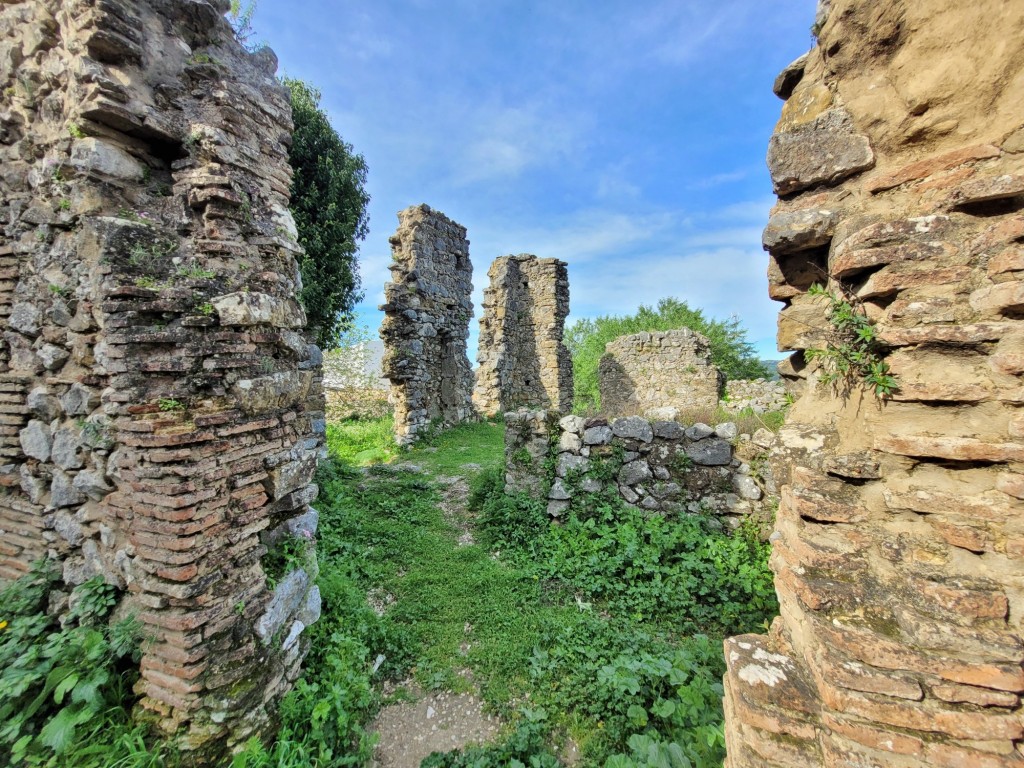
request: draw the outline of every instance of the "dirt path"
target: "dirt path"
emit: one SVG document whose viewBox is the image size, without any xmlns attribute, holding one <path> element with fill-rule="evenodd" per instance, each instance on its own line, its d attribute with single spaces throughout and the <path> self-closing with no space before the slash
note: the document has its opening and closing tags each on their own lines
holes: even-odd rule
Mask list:
<svg viewBox="0 0 1024 768">
<path fill-rule="evenodd" d="M 403 686 L 413 699 L 383 707 L 368 729 L 381 735 L 371 764 L 376 768 L 419 768 L 421 761 L 435 751 L 444 752 L 494 740 L 503 724 L 498 718 L 484 713 L 482 699 L 471 693 L 456 694 L 448 691 L 426 692 L 408 680 Z M 446 521 L 456 530 L 456 546 L 472 546 L 475 542 L 472 526 L 474 517 L 467 507 L 469 486 L 464 476 L 434 476 L 441 492 L 440 508 Z M 475 465 L 467 465 L 466 469 L 480 469 Z"/>
</svg>

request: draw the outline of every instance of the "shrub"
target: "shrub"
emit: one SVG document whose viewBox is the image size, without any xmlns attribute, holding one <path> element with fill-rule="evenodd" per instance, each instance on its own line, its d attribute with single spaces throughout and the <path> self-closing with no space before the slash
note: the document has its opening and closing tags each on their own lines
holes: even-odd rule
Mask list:
<svg viewBox="0 0 1024 768">
<path fill-rule="evenodd" d="M 367 170 L 365 160 L 340 138 L 319 106 L 321 92 L 302 81 L 285 78 L 283 82 L 291 92 L 294 127 L 289 159 L 293 172 L 291 192 L 291 209 L 297 228 L 299 242 L 306 251 L 300 264 L 303 282 L 301 300 L 308 316 L 308 326 L 315 334 L 317 343 L 325 349 L 333 347 L 340 333 L 351 321 L 353 307 L 361 298 L 356 260 L 357 244 L 368 232 L 367 208 L 369 196 L 365 189 Z"/>
</svg>

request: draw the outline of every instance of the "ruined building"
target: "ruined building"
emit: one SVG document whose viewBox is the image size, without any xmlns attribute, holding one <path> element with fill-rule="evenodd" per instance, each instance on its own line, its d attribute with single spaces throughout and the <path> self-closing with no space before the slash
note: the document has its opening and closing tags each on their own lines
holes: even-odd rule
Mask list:
<svg viewBox="0 0 1024 768">
<path fill-rule="evenodd" d="M 472 268 L 465 228 L 426 205 L 410 207 L 398 213 L 400 227 L 390 239 L 393 258 L 391 266 L 392 280 L 385 285 L 385 304 L 380 307 L 386 314 L 380 333 L 385 345 L 383 373 L 390 380 L 396 438 L 402 445 L 414 441 L 417 435 L 434 424 L 451 426 L 474 416 L 472 401 L 473 375 L 466 351 L 472 307 Z"/>
<path fill-rule="evenodd" d="M 602 413 L 610 416 L 641 415 L 656 410 L 673 409 L 676 413 L 716 407 L 723 392 L 725 377 L 712 363 L 710 342 L 702 335 L 689 329 L 645 332 L 620 337 L 606 344 L 606 352 L 599 362 L 599 386 Z"/>
<path fill-rule="evenodd" d="M 779 346 L 794 352 L 782 372 L 803 389 L 782 430 L 773 469 L 782 489 L 771 560 L 782 611 L 768 634 L 736 637 L 725 642 L 728 766 L 1018 767 L 1024 760 L 1022 615 L 1024 611 L 1024 118 L 1024 4 L 996 0 L 876 3 L 835 0 L 820 5 L 816 47 L 780 75 L 774 88 L 785 104 L 767 155 L 778 200 L 765 231 L 771 296 L 785 303 L 779 317 Z M 857 381 L 830 386 L 819 381 L 829 357 L 808 359 L 807 349 L 843 358 L 844 330 L 828 316 L 828 297 L 808 293 L 814 282 L 868 315 L 877 333 L 876 363 L 887 362 L 899 389 L 883 399 Z"/>
<path fill-rule="evenodd" d="M 484 292 L 476 381 L 472 400 L 479 414 L 489 417 L 522 407 L 554 409 L 567 413 L 572 408 L 573 390 L 571 357 L 563 342 L 564 322 L 569 312 L 569 282 L 566 262 L 522 254 L 496 258 L 489 271 L 490 285 Z"/>
<path fill-rule="evenodd" d="M 122 590 L 123 609 L 136 613 L 153 642 L 142 647 L 140 705 L 187 749 L 213 753 L 265 727 L 269 711 L 297 674 L 305 647 L 302 630 L 319 615 L 319 594 L 301 567 L 268 590 L 260 557 L 278 541 L 315 531 L 313 473 L 323 430 L 318 350 L 303 339 L 304 313 L 299 305 L 296 232 L 288 210 L 290 175 L 287 154 L 291 123 L 288 91 L 275 80 L 276 58 L 268 49 L 253 55 L 241 49 L 224 17 L 228 0 L 169 3 L 152 0 L 10 0 L 0 6 L 0 72 L 4 95 L 0 115 L 0 317 L 0 579 L 14 579 L 39 558 L 51 557 L 63 575 L 50 605 L 66 606 L 69 589 L 98 574 Z"/>
</svg>

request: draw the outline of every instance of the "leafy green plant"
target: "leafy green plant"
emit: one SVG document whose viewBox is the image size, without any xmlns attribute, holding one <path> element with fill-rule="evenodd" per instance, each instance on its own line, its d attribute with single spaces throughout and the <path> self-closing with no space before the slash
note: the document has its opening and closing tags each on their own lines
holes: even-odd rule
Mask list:
<svg viewBox="0 0 1024 768">
<path fill-rule="evenodd" d="M 71 208 L 71 200 L 67 198 L 62 198 L 58 204 L 58 209 L 61 211 L 69 211 Z"/>
<path fill-rule="evenodd" d="M 81 139 L 86 137 L 85 132 L 81 128 L 78 123 L 74 122 L 70 122 L 68 126 L 68 131 L 71 137 L 77 139 Z"/>
<path fill-rule="evenodd" d="M 163 412 L 180 412 L 185 410 L 186 408 L 185 404 L 178 400 L 173 398 L 160 398 L 157 403 L 159 410 Z"/>
<path fill-rule="evenodd" d="M 116 590 L 97 576 L 72 590 L 69 609 L 62 622 L 45 612 L 47 598 L 59 575 L 48 562 L 37 563 L 29 574 L 7 586 L 0 594 L 4 614 L 0 634 L 0 750 L 8 754 L 12 764 L 53 765 L 90 765 L 111 764 L 85 760 L 92 747 L 86 740 L 99 721 L 108 725 L 107 739 L 122 739 L 132 727 L 127 716 L 138 658 L 142 627 L 133 617 L 111 624 L 106 619 L 116 601 Z"/>
<path fill-rule="evenodd" d="M 870 390 L 879 400 L 890 396 L 899 389 L 898 381 L 891 375 L 889 367 L 882 357 L 882 346 L 879 342 L 874 326 L 855 299 L 848 296 L 840 285 L 839 292 L 831 291 L 816 283 L 809 288 L 808 295 L 824 298 L 827 303 L 826 314 L 831 330 L 824 349 L 809 349 L 804 352 L 807 359 L 820 361 L 823 373 L 821 381 L 827 385 L 842 385 L 844 392 L 849 392 L 854 386 L 861 385 Z"/>
<path fill-rule="evenodd" d="M 261 561 L 267 581 L 268 587 L 272 589 L 286 576 L 293 571 L 302 568 L 309 570 L 315 561 L 315 554 L 313 536 L 306 534 L 288 535 L 271 547 Z"/>
</svg>

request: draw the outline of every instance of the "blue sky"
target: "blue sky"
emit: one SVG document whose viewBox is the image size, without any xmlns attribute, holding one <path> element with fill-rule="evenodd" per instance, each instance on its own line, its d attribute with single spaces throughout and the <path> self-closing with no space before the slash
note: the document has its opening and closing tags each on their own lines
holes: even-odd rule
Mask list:
<svg viewBox="0 0 1024 768">
<path fill-rule="evenodd" d="M 587 0 L 260 0 L 254 20 L 255 39 L 268 42 L 280 58 L 279 73 L 305 80 L 322 90 L 322 105 L 341 136 L 363 154 L 369 167 L 370 234 L 361 247 L 360 267 L 366 298 L 359 308 L 361 321 L 376 331 L 390 253 L 387 239 L 397 226 L 396 211 L 424 201 L 467 227 L 476 289 L 470 357 L 475 357 L 479 301 L 491 260 L 505 253 L 532 253 L 569 262 L 572 319 L 625 313 L 674 295 L 718 319 L 737 314 L 763 357 L 775 358 L 775 304 L 767 298 L 766 259 L 759 241 L 773 198 L 763 156 L 782 103 L 770 91 L 775 74 L 810 47 L 815 0 Z"/>
</svg>

